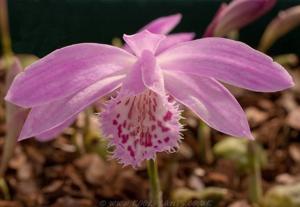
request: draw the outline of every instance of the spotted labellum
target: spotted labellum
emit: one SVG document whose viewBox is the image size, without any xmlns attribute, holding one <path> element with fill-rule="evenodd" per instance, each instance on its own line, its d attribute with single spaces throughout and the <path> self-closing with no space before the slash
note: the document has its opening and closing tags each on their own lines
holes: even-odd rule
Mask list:
<svg viewBox="0 0 300 207">
<path fill-rule="evenodd" d="M 253 139 L 245 114 L 241 107 L 233 96 L 219 81 L 255 91 L 272 92 L 286 89 L 293 86 L 292 78 L 283 67 L 276 63 L 269 57 L 240 42 L 221 38 L 205 38 L 196 40 L 179 42 L 160 49 L 169 37 L 165 35 L 152 33 L 145 29 L 133 35 L 124 35 L 123 39 L 127 45 L 125 49 L 103 44 L 89 43 L 76 44 L 59 49 L 51 53 L 30 66 L 23 72 L 16 77 L 6 96 L 6 100 L 24 108 L 31 108 L 19 138 L 21 140 L 31 137 L 56 133 L 68 125 L 83 110 L 102 97 L 117 91 L 117 95 L 107 102 L 99 117 L 102 130 L 110 145 L 114 147 L 113 156 L 125 165 L 139 166 L 143 160 L 155 158 L 156 152 L 169 151 L 174 151 L 178 146 L 181 136 L 180 112 L 178 108 L 179 103 L 184 105 L 191 110 L 210 126 L 222 132 L 233 136 Z"/>
</svg>

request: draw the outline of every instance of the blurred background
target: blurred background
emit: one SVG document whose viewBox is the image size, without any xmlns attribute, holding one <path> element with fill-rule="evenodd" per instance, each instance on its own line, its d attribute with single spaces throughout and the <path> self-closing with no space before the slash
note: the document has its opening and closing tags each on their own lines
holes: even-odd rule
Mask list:
<svg viewBox="0 0 300 207">
<path fill-rule="evenodd" d="M 80 42 L 95 42 L 110 43 L 113 37 L 122 37 L 123 33 L 130 34 L 135 33 L 139 28 L 152 20 L 161 16 L 165 16 L 177 13 L 183 14 L 183 18 L 181 24 L 177 26 L 173 32 L 197 32 L 197 37 L 201 37 L 205 29 L 212 19 L 221 3 L 231 1 L 213 0 L 59 0 L 15 0 L 8 1 L 11 30 L 11 35 L 14 51 L 21 53 L 31 53 L 41 57 L 58 48 L 67 45 Z M 257 21 L 245 28 L 241 29 L 240 39 L 254 47 L 258 45 L 258 42 L 266 26 L 277 14 L 280 11 L 299 4 L 300 0 L 278 0 L 274 8 Z M 275 54 L 292 52 L 300 53 L 300 44 L 298 40 L 300 33 L 300 29 L 298 28 L 278 41 L 269 53 Z"/>
</svg>

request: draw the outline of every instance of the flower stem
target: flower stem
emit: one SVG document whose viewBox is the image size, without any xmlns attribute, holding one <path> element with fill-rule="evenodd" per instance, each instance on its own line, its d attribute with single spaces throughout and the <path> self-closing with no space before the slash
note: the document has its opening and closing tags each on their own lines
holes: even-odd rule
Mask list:
<svg viewBox="0 0 300 207">
<path fill-rule="evenodd" d="M 10 127 L 13 125 L 18 125 L 18 123 L 12 123 L 12 121 L 14 114 L 11 114 L 15 111 L 13 106 L 5 102 L 5 116 L 7 128 L 6 134 L 5 141 L 3 148 L 2 156 L 0 166 L 0 189 L 2 190 L 5 199 L 10 199 L 9 191 L 5 181 L 4 176 L 9 160 L 13 154 L 16 141 L 17 137 L 16 133 L 18 133 L 16 129 L 18 126 Z M 0 0 L 0 39 L 2 48 L 2 52 L 4 64 L 4 69 L 6 70 L 5 91 L 9 88 L 10 83 L 9 82 L 9 74 L 8 70 L 10 70 L 13 62 L 13 53 L 11 47 L 11 41 L 9 32 L 8 15 L 7 9 L 8 9 L 6 0 Z M 2 97 L 1 101 L 1 105 L 4 101 Z"/>
<path fill-rule="evenodd" d="M 249 141 L 248 149 L 249 163 L 249 198 L 252 203 L 259 203 L 260 200 L 262 196 L 262 185 L 261 176 L 260 165 L 258 148 L 256 143 L 254 142 L 256 141 Z"/>
<path fill-rule="evenodd" d="M 148 174 L 150 181 L 150 197 L 152 204 L 153 207 L 161 207 L 163 206 L 162 197 L 162 193 L 160 187 L 160 183 L 158 173 L 157 165 L 156 160 L 152 159 L 151 160 L 147 160 L 147 166 Z"/>
<path fill-rule="evenodd" d="M 209 128 L 204 122 L 200 121 L 198 128 L 198 132 L 199 150 L 199 156 L 200 160 L 204 163 L 209 164 L 213 162 L 213 155 L 211 147 L 210 129 Z"/>
<path fill-rule="evenodd" d="M 91 134 L 92 136 L 91 129 L 91 117 L 93 113 L 93 109 L 92 107 L 88 107 L 85 111 L 83 132 L 84 138 L 85 143 L 84 143 L 86 147 L 91 141 L 92 137 Z"/>
<path fill-rule="evenodd" d="M 6 183 L 6 182 L 2 176 L 0 179 L 0 189 L 2 190 L 4 197 L 5 200 L 9 200 L 11 199 L 8 187 Z"/>
<path fill-rule="evenodd" d="M 5 64 L 5 69 L 6 69 L 10 68 L 11 62 L 12 62 L 10 57 L 12 57 L 13 53 L 11 47 L 11 42 L 9 29 L 8 18 L 8 14 L 7 9 L 8 9 L 6 0 L 0 0 L 0 30 L 1 42 L 3 50 L 3 56 L 6 66 Z"/>
</svg>

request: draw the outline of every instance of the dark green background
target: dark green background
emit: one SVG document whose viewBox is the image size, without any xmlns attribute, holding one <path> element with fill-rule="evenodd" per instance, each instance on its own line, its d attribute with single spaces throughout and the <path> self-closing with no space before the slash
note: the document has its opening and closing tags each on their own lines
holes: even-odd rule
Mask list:
<svg viewBox="0 0 300 207">
<path fill-rule="evenodd" d="M 225 2 L 220 0 L 8 0 L 9 4 L 11 34 L 13 42 L 13 48 L 16 53 L 31 53 L 42 56 L 57 48 L 67 45 L 80 42 L 95 42 L 110 43 L 113 37 L 121 37 L 123 33 L 132 34 L 145 24 L 155 18 L 179 12 L 183 14 L 183 21 L 174 31 L 191 31 L 196 32 L 199 38 L 209 23 L 221 2 Z M 253 23 L 241 31 L 241 40 L 255 47 L 266 25 L 279 11 L 295 5 L 300 4 L 300 0 L 279 0 L 277 4 L 272 11 L 258 21 Z M 292 52 L 300 54 L 300 29 L 298 28 L 278 41 L 270 51 L 271 54 L 288 53 Z"/>
</svg>

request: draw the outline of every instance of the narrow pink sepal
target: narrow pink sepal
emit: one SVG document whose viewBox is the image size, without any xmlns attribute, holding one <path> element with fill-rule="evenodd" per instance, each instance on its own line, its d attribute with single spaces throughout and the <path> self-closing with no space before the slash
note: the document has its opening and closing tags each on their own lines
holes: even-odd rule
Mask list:
<svg viewBox="0 0 300 207">
<path fill-rule="evenodd" d="M 165 74 L 165 79 L 166 89 L 175 99 L 189 108 L 211 127 L 217 130 L 230 135 L 238 137 L 246 137 L 253 140 L 245 113 L 237 101 L 227 89 L 215 80 L 211 78 L 203 77 L 192 75 L 187 75 L 183 73 L 167 72 Z"/>
<path fill-rule="evenodd" d="M 26 70 L 17 76 L 11 86 L 5 98 L 8 101 L 25 108 L 30 108 L 55 101 L 69 96 L 94 83 L 106 77 L 115 73 L 126 73 L 126 71 L 137 59 L 131 54 L 122 49 L 107 45 L 92 43 L 83 43 L 64 47 L 53 52 L 29 66 Z"/>
<path fill-rule="evenodd" d="M 176 33 L 174 34 L 170 34 L 163 40 L 162 41 L 159 45 L 158 49 L 156 50 L 156 54 L 158 54 L 162 52 L 167 49 L 167 48 L 172 47 L 179 43 L 187 41 L 193 40 L 194 36 L 195 38 L 195 33 Z"/>
<path fill-rule="evenodd" d="M 56 128 L 62 125 L 90 105 L 99 99 L 103 96 L 111 92 L 121 85 L 120 84 L 124 76 L 120 75 L 121 76 L 115 76 L 104 79 L 87 87 L 79 92 L 69 97 L 53 102 L 36 107 L 32 108 L 27 118 L 20 135 L 18 140 L 21 140 L 32 137 L 40 135 Z"/>
<path fill-rule="evenodd" d="M 180 21 L 182 17 L 182 15 L 178 13 L 173 15 L 161 17 L 152 21 L 139 30 L 140 31 L 147 30 L 152 33 L 161 34 L 167 34 L 177 26 Z"/>
<path fill-rule="evenodd" d="M 282 66 L 275 62 L 268 56 L 252 48 L 241 42 L 222 38 L 204 38 L 202 39 L 181 43 L 173 47 L 168 49 L 161 53 L 157 58 L 158 63 L 163 70 L 174 71 L 178 71 L 184 73 L 210 77 L 240 87 L 255 91 L 266 92 L 273 92 L 283 90 L 292 87 L 294 84 L 292 78 Z"/>
<path fill-rule="evenodd" d="M 60 134 L 62 133 L 64 129 L 71 125 L 76 119 L 77 117 L 77 113 L 76 115 L 67 120 L 60 125 L 48 131 L 47 131 L 35 136 L 35 137 L 38 141 L 43 142 L 50 141 L 55 138 Z"/>
</svg>

